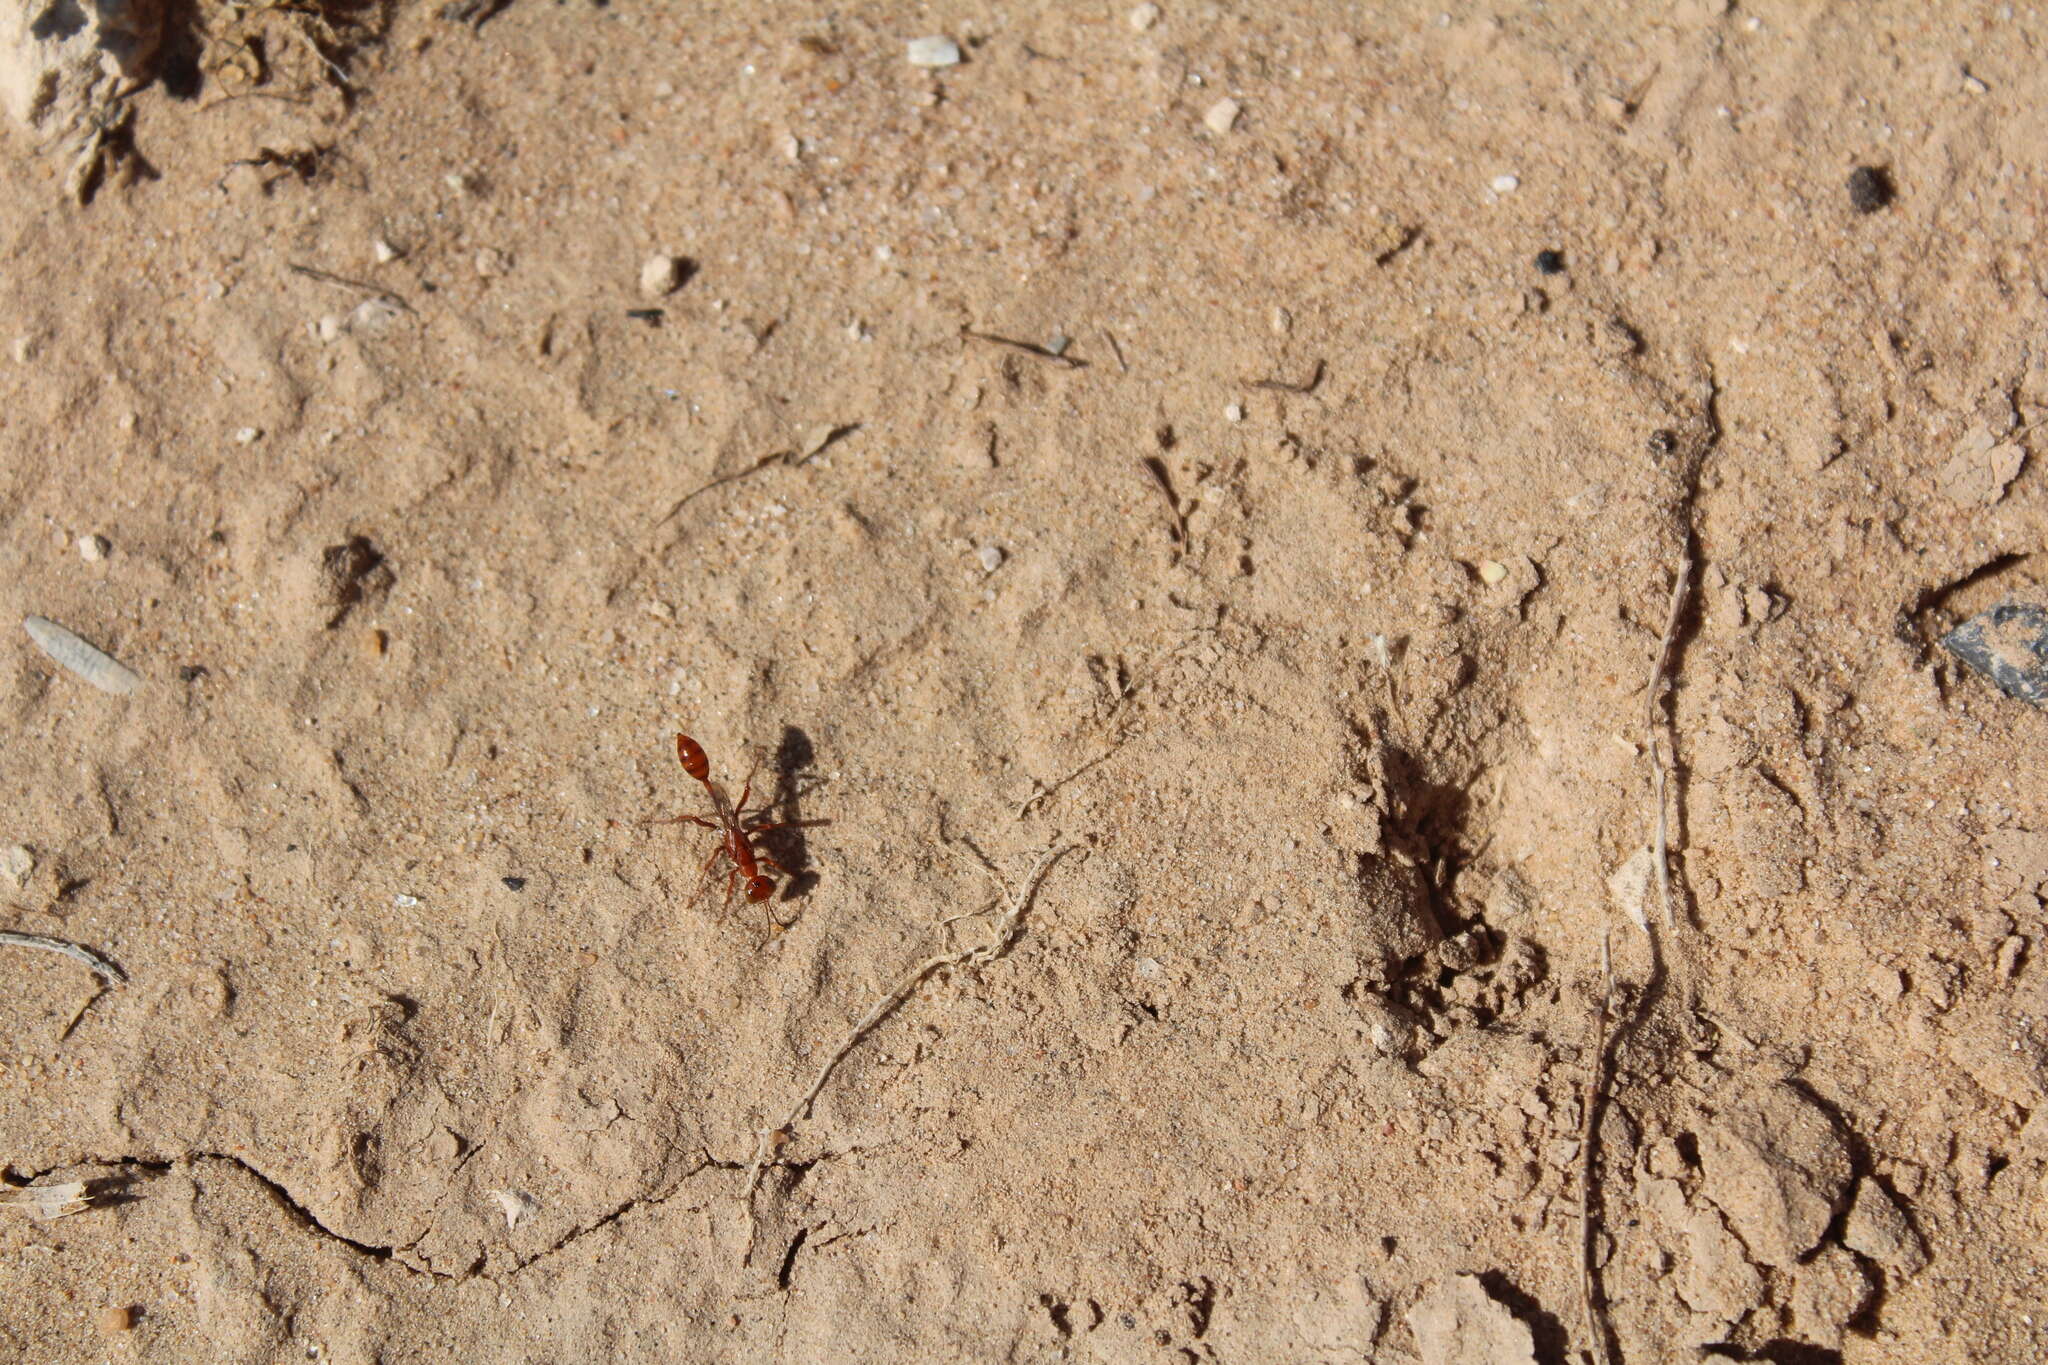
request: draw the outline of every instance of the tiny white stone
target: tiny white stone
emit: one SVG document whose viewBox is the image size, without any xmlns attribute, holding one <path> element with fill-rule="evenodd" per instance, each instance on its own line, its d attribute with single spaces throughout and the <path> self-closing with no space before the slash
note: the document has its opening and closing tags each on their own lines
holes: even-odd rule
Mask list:
<svg viewBox="0 0 2048 1365">
<path fill-rule="evenodd" d="M 1281 306 L 1275 306 L 1272 310 L 1269 321 L 1271 329 L 1276 335 L 1285 335 L 1291 330 L 1293 318 L 1289 310 Z"/>
<path fill-rule="evenodd" d="M 978 559 L 985 572 L 992 573 L 1001 566 L 1005 558 L 1004 552 L 998 547 L 992 544 L 980 546 L 977 552 Z"/>
<path fill-rule="evenodd" d="M 238 429 L 234 434 L 234 439 L 237 444 L 248 445 L 259 439 L 262 433 L 259 428 L 251 426 Z"/>
<path fill-rule="evenodd" d="M 1239 404 L 1233 403 L 1226 406 L 1224 413 L 1227 420 L 1234 423 L 1241 422 L 1244 418 L 1244 408 Z"/>
<path fill-rule="evenodd" d="M 325 315 L 319 319 L 316 325 L 316 334 L 322 343 L 331 343 L 337 340 L 346 328 L 346 320 L 338 315 Z"/>
<path fill-rule="evenodd" d="M 363 301 L 351 312 L 348 322 L 349 329 L 372 335 L 381 333 L 389 328 L 400 316 L 401 311 L 397 305 L 384 298 L 374 297 Z"/>
<path fill-rule="evenodd" d="M 11 344 L 10 354 L 16 364 L 27 364 L 34 357 L 36 346 L 35 338 L 27 333 L 17 337 Z"/>
<path fill-rule="evenodd" d="M 1518 176 L 1510 173 L 1505 173 L 1495 177 L 1491 182 L 1491 189 L 1498 194 L 1507 194 L 1515 192 L 1519 187 L 1520 182 Z"/>
<path fill-rule="evenodd" d="M 1150 2 L 1137 5 L 1127 13 L 1127 21 L 1132 30 L 1138 32 L 1147 31 L 1157 23 L 1161 15 L 1160 6 Z"/>
<path fill-rule="evenodd" d="M 111 548 L 109 543 L 105 538 L 95 534 L 85 534 L 77 538 L 77 548 L 82 558 L 88 562 L 98 562 L 104 559 Z"/>
<path fill-rule="evenodd" d="M 539 1204 L 533 1197 L 522 1192 L 503 1189 L 494 1189 L 489 1192 L 498 1203 L 504 1215 L 508 1231 L 514 1230 L 522 1220 L 538 1210 Z"/>
<path fill-rule="evenodd" d="M 1509 571 L 1504 564 L 1493 560 L 1482 560 L 1477 567 L 1479 576 L 1484 583 L 1490 586 L 1497 585 L 1507 577 Z"/>
<path fill-rule="evenodd" d="M 34 859 L 30 850 L 24 845 L 14 845 L 0 850 L 0 874 L 19 887 L 24 885 L 34 869 Z"/>
<path fill-rule="evenodd" d="M 650 299 L 661 297 L 674 291 L 681 282 L 681 264 L 677 257 L 664 253 L 658 253 L 648 257 L 643 263 L 639 277 L 639 288 L 642 295 Z"/>
<path fill-rule="evenodd" d="M 387 264 L 397 259 L 404 254 L 400 249 L 385 238 L 380 237 L 373 240 L 372 248 L 373 256 L 377 264 Z"/>
<path fill-rule="evenodd" d="M 910 64 L 924 68 L 943 68 L 958 64 L 961 60 L 961 52 L 956 42 L 949 37 L 938 35 L 911 39 L 907 44 L 907 58 Z"/>
<path fill-rule="evenodd" d="M 1206 126 L 1218 136 L 1230 133 L 1236 125 L 1242 111 L 1242 106 L 1236 99 L 1224 98 L 1211 105 L 1203 119 Z"/>
<path fill-rule="evenodd" d="M 419 898 L 403 893 L 394 895 L 394 905 L 399 908 L 410 908 L 418 906 L 421 902 Z"/>
</svg>

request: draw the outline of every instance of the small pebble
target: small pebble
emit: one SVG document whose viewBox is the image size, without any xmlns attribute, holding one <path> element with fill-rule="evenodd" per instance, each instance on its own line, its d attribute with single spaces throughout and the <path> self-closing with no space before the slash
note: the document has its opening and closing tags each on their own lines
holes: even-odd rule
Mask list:
<svg viewBox="0 0 2048 1365">
<path fill-rule="evenodd" d="M 379 264 L 388 264 L 404 254 L 399 248 L 380 236 L 373 241 L 372 250 L 375 262 Z"/>
<path fill-rule="evenodd" d="M 259 428 L 251 426 L 238 429 L 234 434 L 234 439 L 237 444 L 246 445 L 253 444 L 262 434 Z"/>
<path fill-rule="evenodd" d="M 1161 10 L 1157 4 L 1148 2 L 1136 6 L 1128 12 L 1127 21 L 1131 29 L 1136 32 L 1146 32 L 1156 24 L 1161 16 Z"/>
<path fill-rule="evenodd" d="M 681 261 L 675 256 L 658 253 L 647 258 L 640 269 L 639 286 L 642 296 L 652 299 L 664 296 L 674 291 L 681 282 Z"/>
<path fill-rule="evenodd" d="M 1520 182 L 1518 176 L 1511 174 L 1502 174 L 1495 177 L 1490 183 L 1491 189 L 1497 194 L 1509 194 L 1518 190 Z"/>
<path fill-rule="evenodd" d="M 911 65 L 923 68 L 943 68 L 958 64 L 961 60 L 961 53 L 957 44 L 951 38 L 940 35 L 924 37 L 911 40 L 907 43 L 907 59 Z"/>
<path fill-rule="evenodd" d="M 104 537 L 94 534 L 89 534 L 78 537 L 77 548 L 82 558 L 88 562 L 98 562 L 104 559 L 110 550 L 110 544 Z"/>
<path fill-rule="evenodd" d="M 123 1305 L 106 1308 L 99 1316 L 99 1327 L 103 1334 L 114 1335 L 134 1330 L 140 1313 L 134 1306 Z"/>
<path fill-rule="evenodd" d="M 977 557 L 985 572 L 992 573 L 1001 566 L 1005 558 L 1004 552 L 997 546 L 990 544 L 981 546 L 977 552 Z"/>
<path fill-rule="evenodd" d="M 0 850 L 0 876 L 10 881 L 18 888 L 25 885 L 35 866 L 34 858 L 27 846 L 16 844 Z"/>
<path fill-rule="evenodd" d="M 325 315 L 319 319 L 316 325 L 316 335 L 321 342 L 330 344 L 339 339 L 346 328 L 346 320 L 338 315 Z"/>
<path fill-rule="evenodd" d="M 1227 420 L 1234 423 L 1241 422 L 1244 418 L 1244 408 L 1239 404 L 1233 403 L 1226 406 L 1224 413 Z"/>
<path fill-rule="evenodd" d="M 412 908 L 417 906 L 421 903 L 419 898 L 404 893 L 394 894 L 393 903 L 397 908 Z"/>
<path fill-rule="evenodd" d="M 1563 273 L 1566 267 L 1563 254 L 1557 250 L 1547 249 L 1539 252 L 1535 257 L 1534 264 L 1537 271 L 1545 275 L 1554 275 Z"/>
<path fill-rule="evenodd" d="M 504 253 L 493 248 L 486 247 L 479 250 L 476 254 L 474 264 L 479 277 L 488 279 L 500 277 L 508 271 L 510 264 L 509 259 Z"/>
<path fill-rule="evenodd" d="M 395 303 L 383 298 L 374 297 L 366 299 L 351 312 L 347 326 L 352 330 L 372 335 L 377 335 L 389 329 L 401 315 L 401 310 Z"/>
<path fill-rule="evenodd" d="M 1509 575 L 1506 566 L 1496 561 L 1484 560 L 1477 567 L 1479 576 L 1484 583 L 1491 586 L 1501 583 Z"/>
<path fill-rule="evenodd" d="M 1890 204 L 1895 192 L 1888 173 L 1882 167 L 1860 166 L 1853 170 L 1846 181 L 1851 207 L 1860 214 L 1874 213 Z"/>
<path fill-rule="evenodd" d="M 1224 98 L 1211 105 L 1204 117 L 1203 122 L 1212 132 L 1220 136 L 1230 133 L 1234 128 L 1242 112 L 1242 105 L 1236 99 Z"/>
<path fill-rule="evenodd" d="M 1291 329 L 1293 321 L 1291 312 L 1284 307 L 1276 305 L 1272 310 L 1269 319 L 1270 329 L 1277 335 L 1287 335 Z"/>
<path fill-rule="evenodd" d="M 502 879 L 502 883 L 509 891 L 518 892 L 523 890 L 527 883 L 526 878 L 515 876 L 507 876 Z"/>
<path fill-rule="evenodd" d="M 36 348 L 35 337 L 25 334 L 16 338 L 11 344 L 10 353 L 15 363 L 25 365 L 33 359 Z"/>
</svg>

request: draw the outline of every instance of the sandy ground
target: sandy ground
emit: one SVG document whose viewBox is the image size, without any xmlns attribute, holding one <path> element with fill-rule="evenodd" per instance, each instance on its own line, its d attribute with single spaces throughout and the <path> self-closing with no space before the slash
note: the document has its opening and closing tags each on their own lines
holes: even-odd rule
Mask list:
<svg viewBox="0 0 2048 1365">
<path fill-rule="evenodd" d="M 34 133 L 6 130 L 0 307 L 0 835 L 4 927 L 89 945 L 129 977 L 104 995 L 74 961 L 3 949 L 0 1156 L 17 1181 L 88 1181 L 95 1207 L 54 1222 L 0 1209 L 0 1356 L 34 1361 L 2026 1361 L 2047 1355 L 2048 717 L 1960 666 L 1936 640 L 2001 599 L 2045 600 L 2044 21 L 1997 5 L 1479 6 L 961 4 L 773 7 L 514 2 L 474 29 L 411 3 L 350 55 L 345 98 L 275 15 L 252 51 L 132 100 L 132 148 L 83 207 Z M 794 874 L 768 903 L 728 900 L 709 831 L 640 821 L 706 807 L 674 756 L 678 729 L 794 828 L 758 838 Z M 56 620 L 143 676 L 132 696 L 100 693 L 44 656 L 16 622 Z M 810 1107 L 783 1121 L 853 1026 L 920 962 L 952 953 L 844 1056 Z M 1652 731 L 1669 756 L 1670 925 L 1653 870 Z M 1596 1080 L 1592 1297 L 1581 1300 L 1586 1091 Z M 1665 690 L 1648 695 L 1675 579 L 1690 564 Z M 907 38 L 955 38 L 962 64 L 914 67 Z M 640 287 L 656 253 L 685 258 L 672 293 Z"/>
</svg>

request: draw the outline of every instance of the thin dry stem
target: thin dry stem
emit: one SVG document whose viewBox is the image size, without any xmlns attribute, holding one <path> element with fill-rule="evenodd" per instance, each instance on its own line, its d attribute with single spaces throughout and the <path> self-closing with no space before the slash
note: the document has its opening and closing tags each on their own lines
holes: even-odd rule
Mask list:
<svg viewBox="0 0 2048 1365">
<path fill-rule="evenodd" d="M 73 959 L 88 968 L 105 986 L 124 984 L 127 978 L 119 967 L 93 950 L 72 942 L 43 935 L 13 931 L 0 931 L 0 945 L 23 947 L 59 954 Z"/>
<path fill-rule="evenodd" d="M 910 969 L 852 1028 L 821 1066 L 809 1086 L 780 1123 L 759 1130 L 750 1163 L 745 1197 L 747 1235 L 742 1264 L 750 1262 L 759 1232 L 755 1199 L 773 1150 L 787 1141 L 795 1124 L 806 1115 L 844 1058 L 929 978 L 946 967 L 958 965 L 984 966 L 1005 954 L 1021 932 L 1023 917 L 1050 866 L 1075 846 L 1050 847 L 1041 855 L 1020 890 L 1012 888 L 992 867 L 988 871 L 1002 889 L 1006 907 L 988 940 L 979 944 L 931 956 Z"/>
</svg>

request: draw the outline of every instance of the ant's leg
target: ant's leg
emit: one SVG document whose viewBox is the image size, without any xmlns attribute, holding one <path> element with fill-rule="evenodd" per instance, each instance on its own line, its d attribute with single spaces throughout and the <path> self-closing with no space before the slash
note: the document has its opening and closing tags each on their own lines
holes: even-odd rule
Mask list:
<svg viewBox="0 0 2048 1365">
<path fill-rule="evenodd" d="M 757 851 L 757 861 L 762 868 L 771 869 L 785 878 L 793 875 L 771 855 Z"/>
</svg>

